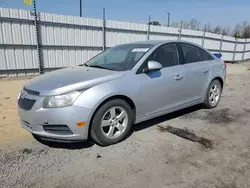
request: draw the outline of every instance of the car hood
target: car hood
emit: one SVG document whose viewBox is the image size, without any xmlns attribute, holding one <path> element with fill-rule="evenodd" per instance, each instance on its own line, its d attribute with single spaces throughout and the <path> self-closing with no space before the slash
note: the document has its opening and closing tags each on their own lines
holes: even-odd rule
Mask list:
<svg viewBox="0 0 250 188">
<path fill-rule="evenodd" d="M 74 67 L 66 68 L 54 71 L 37 77 L 28 82 L 25 86 L 26 89 L 36 91 L 40 93 L 40 95 L 56 95 L 66 93 L 72 91 L 78 90 L 85 89 L 92 87 L 95 85 L 115 79 L 119 78 L 124 76 L 125 72 L 114 71 L 97 68 L 94 68 L 78 66 Z"/>
</svg>

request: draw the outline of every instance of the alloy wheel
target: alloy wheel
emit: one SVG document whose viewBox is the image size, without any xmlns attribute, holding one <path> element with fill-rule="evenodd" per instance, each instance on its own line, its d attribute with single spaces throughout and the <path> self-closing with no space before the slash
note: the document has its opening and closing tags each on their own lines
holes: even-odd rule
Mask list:
<svg viewBox="0 0 250 188">
<path fill-rule="evenodd" d="M 114 139 L 122 135 L 126 129 L 128 124 L 128 114 L 126 111 L 126 110 L 119 106 L 115 106 L 106 111 L 106 112 L 102 118 L 101 123 L 101 129 L 104 136 L 110 139 Z"/>
</svg>

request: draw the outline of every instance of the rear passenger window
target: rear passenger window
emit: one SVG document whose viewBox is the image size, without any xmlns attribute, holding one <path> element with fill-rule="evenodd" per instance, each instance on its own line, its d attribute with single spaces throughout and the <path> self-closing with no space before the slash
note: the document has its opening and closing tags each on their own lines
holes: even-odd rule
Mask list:
<svg viewBox="0 0 250 188">
<path fill-rule="evenodd" d="M 178 57 L 177 46 L 174 44 L 167 44 L 162 46 L 161 46 L 154 51 L 151 55 L 149 59 L 150 60 L 159 62 L 163 67 L 168 67 L 178 65 L 179 61 L 178 62 Z"/>
<path fill-rule="evenodd" d="M 213 60 L 213 57 L 205 51 L 193 45 L 185 44 L 181 44 L 180 43 L 183 54 L 184 58 L 184 62 L 185 64 L 190 63 L 205 61 L 209 60 Z"/>
</svg>

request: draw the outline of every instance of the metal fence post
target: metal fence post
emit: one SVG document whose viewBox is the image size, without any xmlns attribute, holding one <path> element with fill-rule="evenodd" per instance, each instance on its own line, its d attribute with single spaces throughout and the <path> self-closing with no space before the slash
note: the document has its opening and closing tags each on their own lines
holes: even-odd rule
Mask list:
<svg viewBox="0 0 250 188">
<path fill-rule="evenodd" d="M 233 62 L 235 62 L 235 55 L 237 47 L 238 39 L 237 37 L 236 39 L 235 46 L 234 47 L 233 58 Z"/>
<path fill-rule="evenodd" d="M 244 44 L 242 56 L 242 63 L 244 61 L 245 51 L 246 49 L 247 39 L 246 37 Z"/>
<path fill-rule="evenodd" d="M 36 5 L 36 4 L 35 0 L 33 2 L 34 9 L 35 23 L 36 34 L 37 46 L 38 61 L 39 65 L 39 73 L 42 74 L 44 73 L 44 67 L 43 56 L 41 46 L 41 37 L 40 28 L 37 16 Z"/>
<path fill-rule="evenodd" d="M 206 25 L 205 25 L 202 39 L 202 45 L 204 48 L 204 43 L 206 30 Z"/>
<path fill-rule="evenodd" d="M 103 8 L 103 25 L 102 29 L 103 33 L 103 51 L 105 51 L 106 47 L 106 19 L 105 8 Z"/>
<path fill-rule="evenodd" d="M 148 24 L 147 36 L 147 40 L 151 39 L 150 38 L 150 28 L 151 22 L 150 24 L 151 20 L 151 15 L 149 15 Z"/>
<path fill-rule="evenodd" d="M 220 43 L 220 47 L 219 52 L 221 53 L 222 52 L 222 48 L 224 35 L 223 33 L 221 39 Z"/>
<path fill-rule="evenodd" d="M 178 40 L 181 40 L 181 37 L 183 25 L 183 21 L 182 19 L 181 24 L 179 29 L 179 33 Z"/>
</svg>

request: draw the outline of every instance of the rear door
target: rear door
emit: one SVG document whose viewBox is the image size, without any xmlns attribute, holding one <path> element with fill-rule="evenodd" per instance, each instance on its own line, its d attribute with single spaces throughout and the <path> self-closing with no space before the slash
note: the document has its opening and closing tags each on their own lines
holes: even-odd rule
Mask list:
<svg viewBox="0 0 250 188">
<path fill-rule="evenodd" d="M 213 57 L 204 50 L 194 45 L 189 44 L 185 43 L 180 43 L 179 46 L 180 53 L 182 54 L 182 62 L 187 73 L 186 78 L 186 92 L 187 101 L 190 102 L 197 100 L 199 100 L 204 97 L 208 84 L 211 71 L 211 63 L 213 59 Z"/>
</svg>

